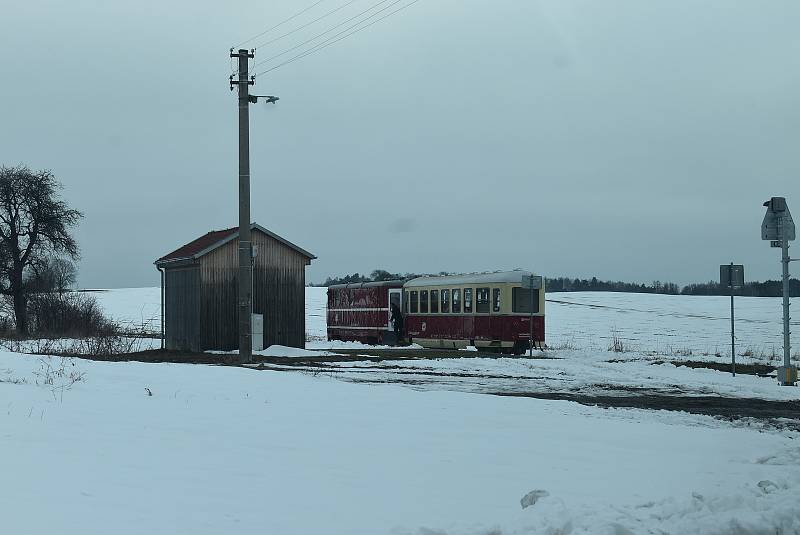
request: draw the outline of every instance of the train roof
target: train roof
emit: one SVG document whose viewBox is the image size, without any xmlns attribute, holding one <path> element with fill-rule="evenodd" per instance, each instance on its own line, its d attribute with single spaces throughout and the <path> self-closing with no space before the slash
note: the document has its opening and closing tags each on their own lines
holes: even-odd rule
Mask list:
<svg viewBox="0 0 800 535">
<path fill-rule="evenodd" d="M 529 271 L 519 270 L 501 272 L 469 274 L 461 275 L 420 277 L 409 280 L 404 285 L 404 287 L 440 286 L 454 285 L 504 283 L 521 283 L 523 277 L 529 277 L 534 274 Z"/>
<path fill-rule="evenodd" d="M 331 285 L 327 287 L 330 289 L 355 289 L 362 288 L 385 287 L 393 287 L 398 288 L 402 287 L 405 280 L 403 279 L 394 280 L 371 282 L 354 283 Z"/>
</svg>

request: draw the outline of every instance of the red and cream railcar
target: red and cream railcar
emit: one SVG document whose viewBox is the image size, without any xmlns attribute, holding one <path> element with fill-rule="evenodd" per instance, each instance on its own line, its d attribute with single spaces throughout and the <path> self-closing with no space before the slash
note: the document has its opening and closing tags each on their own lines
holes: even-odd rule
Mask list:
<svg viewBox="0 0 800 535">
<path fill-rule="evenodd" d="M 357 341 L 370 344 L 396 344 L 402 342 L 395 339 L 391 320 L 391 302 L 400 309 L 402 305 L 402 288 L 404 281 L 400 280 L 389 281 L 335 285 L 328 287 L 327 296 L 327 334 L 329 340 Z"/>
<path fill-rule="evenodd" d="M 480 349 L 519 353 L 530 347 L 532 331 L 534 345 L 543 345 L 545 340 L 544 288 L 530 289 L 524 287 L 523 280 L 530 279 L 531 273 L 524 270 L 470 275 L 415 278 L 408 281 L 392 281 L 331 286 L 328 290 L 328 340 L 349 340 L 370 343 L 417 343 L 428 348 L 463 348 L 471 345 Z M 401 340 L 396 340 L 391 322 L 391 304 L 395 304 L 403 311 L 404 327 Z"/>
<path fill-rule="evenodd" d="M 520 353 L 529 347 L 533 320 L 533 345 L 545 344 L 544 306 L 545 302 L 543 283 L 539 289 L 523 288 L 523 280 L 531 277 L 532 273 L 523 271 L 512 271 L 471 275 L 415 278 L 405 283 L 403 287 L 403 301 L 406 334 L 408 341 L 432 348 L 461 348 L 471 345 L 481 349 Z"/>
</svg>

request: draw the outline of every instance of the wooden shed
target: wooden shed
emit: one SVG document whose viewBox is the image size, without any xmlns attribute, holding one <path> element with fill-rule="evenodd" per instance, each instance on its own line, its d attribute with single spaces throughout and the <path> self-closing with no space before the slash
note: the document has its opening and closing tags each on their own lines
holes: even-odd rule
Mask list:
<svg viewBox="0 0 800 535">
<path fill-rule="evenodd" d="M 162 274 L 162 308 L 165 344 L 167 349 L 193 351 L 238 349 L 238 227 L 223 230 L 209 232 L 157 260 L 155 264 Z M 257 249 L 253 269 L 253 314 L 263 314 L 263 348 L 276 344 L 303 348 L 305 340 L 305 269 L 315 256 L 254 222 L 252 227 L 252 244 Z"/>
</svg>

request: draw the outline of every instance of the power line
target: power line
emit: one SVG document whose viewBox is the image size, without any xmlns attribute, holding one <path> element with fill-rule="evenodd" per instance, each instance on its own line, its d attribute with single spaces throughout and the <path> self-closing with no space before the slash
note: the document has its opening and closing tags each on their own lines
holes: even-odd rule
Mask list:
<svg viewBox="0 0 800 535">
<path fill-rule="evenodd" d="M 269 62 L 275 59 L 299 48 L 340 27 L 346 24 L 368 12 L 374 9 L 378 6 L 385 3 L 390 0 L 381 0 L 368 8 L 321 33 L 297 45 L 272 56 L 255 64 L 254 69 L 259 66 Z M 392 5 L 395 4 L 402 0 L 395 0 L 393 3 L 359 22 L 356 25 L 374 16 Z"/>
<path fill-rule="evenodd" d="M 234 46 L 233 48 L 238 48 L 245 44 L 250 42 L 270 32 L 284 24 L 294 19 L 312 9 L 324 1 L 325 0 L 319 0 L 314 3 L 306 8 L 284 20 L 275 25 L 252 37 Z"/>
<path fill-rule="evenodd" d="M 405 9 L 418 2 L 420 0 L 415 0 L 359 28 L 337 39 L 336 37 L 342 34 L 364 22 L 370 18 L 400 2 L 402 0 L 397 0 L 383 9 L 351 26 L 309 49 L 275 66 L 255 74 L 255 76 L 259 76 L 277 69 L 283 66 L 303 58 L 327 47 L 365 29 L 396 13 Z"/>
<path fill-rule="evenodd" d="M 337 12 L 355 2 L 359 0 L 351 0 L 317 18 L 303 25 L 280 36 L 260 44 L 256 45 L 256 48 L 264 47 L 305 28 L 323 19 L 336 12 Z"/>
<path fill-rule="evenodd" d="M 420 0 L 414 0 L 409 3 L 347 34 L 337 39 L 334 38 L 347 30 L 335 35 L 312 48 L 285 61 L 273 67 L 257 73 L 255 76 L 259 76 L 275 70 L 283 66 L 303 58 L 321 50 L 369 27 L 405 9 L 418 2 Z M 357 25 L 369 19 L 365 19 L 356 24 Z"/>
</svg>

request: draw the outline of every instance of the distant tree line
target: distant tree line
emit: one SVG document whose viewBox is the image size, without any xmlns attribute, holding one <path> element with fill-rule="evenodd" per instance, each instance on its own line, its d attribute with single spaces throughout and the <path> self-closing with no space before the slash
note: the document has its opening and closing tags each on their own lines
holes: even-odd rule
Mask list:
<svg viewBox="0 0 800 535">
<path fill-rule="evenodd" d="M 735 290 L 735 295 L 763 297 L 777 297 L 783 295 L 782 282 L 773 280 L 762 281 L 746 282 L 743 288 Z M 717 282 L 710 281 L 705 283 L 690 284 L 682 288 L 681 293 L 685 295 L 729 295 L 729 288 L 720 286 Z M 798 279 L 790 278 L 789 285 L 789 292 L 791 297 L 796 297 L 800 296 L 800 282 Z"/>
<path fill-rule="evenodd" d="M 679 295 L 729 295 L 730 291 L 728 287 L 721 286 L 718 282 L 694 283 L 681 287 L 674 283 L 669 282 L 655 281 L 649 284 L 617 281 L 603 281 L 596 278 L 586 279 L 560 277 L 556 278 L 546 278 L 546 292 L 594 291 L 601 291 Z M 734 295 L 762 297 L 771 297 L 782 296 L 782 281 L 767 280 L 762 282 L 756 281 L 745 283 L 744 287 L 735 290 Z M 790 279 L 790 296 L 795 297 L 800 296 L 800 282 L 796 279 Z"/>
<path fill-rule="evenodd" d="M 689 284 L 683 287 L 671 282 L 654 281 L 649 284 L 618 281 L 604 281 L 594 277 L 586 279 L 563 277 L 545 278 L 545 287 L 547 292 L 601 291 L 612 292 L 646 293 L 676 295 L 729 295 L 729 289 L 713 281 Z M 381 269 L 375 269 L 369 275 L 357 273 L 340 277 L 329 277 L 320 286 L 392 280 L 406 280 L 420 276 L 443 275 L 451 275 L 455 273 L 441 272 L 436 274 L 394 273 Z M 782 282 L 770 280 L 761 282 L 756 281 L 746 283 L 744 287 L 736 290 L 734 295 L 764 297 L 782 296 Z M 790 296 L 795 297 L 800 296 L 800 281 L 790 278 Z"/>
<path fill-rule="evenodd" d="M 589 279 L 585 279 L 562 277 L 545 279 L 545 288 L 547 292 L 593 291 L 627 292 L 636 293 L 649 293 L 677 295 L 681 293 L 681 289 L 677 284 L 669 282 L 654 281 L 650 284 L 625 282 L 619 281 L 606 281 L 598 280 L 596 276 Z"/>
</svg>

